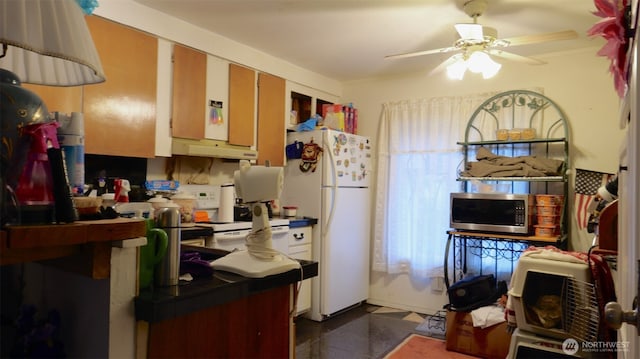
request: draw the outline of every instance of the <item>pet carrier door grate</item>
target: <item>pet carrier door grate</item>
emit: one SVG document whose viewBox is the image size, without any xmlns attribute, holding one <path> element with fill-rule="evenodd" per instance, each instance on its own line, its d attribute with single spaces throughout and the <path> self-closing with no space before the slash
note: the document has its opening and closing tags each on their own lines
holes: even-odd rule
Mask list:
<svg viewBox="0 0 640 359">
<path fill-rule="evenodd" d="M 571 336 L 579 340 L 586 341 L 597 341 L 599 325 L 599 309 L 594 284 L 567 277 L 564 284 L 563 317 L 564 327 Z"/>
</svg>

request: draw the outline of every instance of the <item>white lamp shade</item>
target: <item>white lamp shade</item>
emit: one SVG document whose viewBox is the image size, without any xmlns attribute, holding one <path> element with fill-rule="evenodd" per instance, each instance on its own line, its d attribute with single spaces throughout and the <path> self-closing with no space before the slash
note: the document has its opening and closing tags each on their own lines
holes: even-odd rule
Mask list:
<svg viewBox="0 0 640 359">
<path fill-rule="evenodd" d="M 481 73 L 484 79 L 488 79 L 496 75 L 500 70 L 502 65 L 496 62 L 486 53 L 482 51 L 476 51 L 467 57 L 463 54 L 454 55 L 449 61 L 453 60 L 453 62 L 446 67 L 448 78 L 456 80 L 462 80 L 466 71 L 468 70 L 475 73 Z"/>
<path fill-rule="evenodd" d="M 464 59 L 462 55 L 455 55 L 456 61 L 455 61 L 447 67 L 447 76 L 451 79 L 458 80 L 462 80 L 467 69 L 467 63 Z"/>
<path fill-rule="evenodd" d="M 502 65 L 494 61 L 489 57 L 489 61 L 486 65 L 485 69 L 482 72 L 482 74 L 484 79 L 488 79 L 493 77 L 498 73 L 501 68 Z"/>
<path fill-rule="evenodd" d="M 8 45 L 5 57 L 0 58 L 0 67 L 13 72 L 25 83 L 58 86 L 72 86 L 104 82 L 105 78 L 100 59 L 85 20 L 82 10 L 75 0 L 0 0 L 0 43 Z"/>
<path fill-rule="evenodd" d="M 476 73 L 481 73 L 484 69 L 487 63 L 491 60 L 487 54 L 481 51 L 474 51 L 470 56 L 468 60 L 468 67 L 469 71 Z"/>
<path fill-rule="evenodd" d="M 502 65 L 492 60 L 490 56 L 486 53 L 482 51 L 476 51 L 472 53 L 467 61 L 469 71 L 476 73 L 482 73 L 483 78 L 487 79 L 495 76 L 500 69 Z"/>
</svg>

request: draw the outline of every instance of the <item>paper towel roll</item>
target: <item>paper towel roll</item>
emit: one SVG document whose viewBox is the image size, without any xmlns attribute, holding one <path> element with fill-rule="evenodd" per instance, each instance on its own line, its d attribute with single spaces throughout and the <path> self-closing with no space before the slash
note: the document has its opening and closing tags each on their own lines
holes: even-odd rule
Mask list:
<svg viewBox="0 0 640 359">
<path fill-rule="evenodd" d="M 225 223 L 229 223 L 234 222 L 234 213 L 235 195 L 235 191 L 234 184 L 228 183 L 220 185 L 220 198 L 218 212 L 218 222 Z"/>
</svg>

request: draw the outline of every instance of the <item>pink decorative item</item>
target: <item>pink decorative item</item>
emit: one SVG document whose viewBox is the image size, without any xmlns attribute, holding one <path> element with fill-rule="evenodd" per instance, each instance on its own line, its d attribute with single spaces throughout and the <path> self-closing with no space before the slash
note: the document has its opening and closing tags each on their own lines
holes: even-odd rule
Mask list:
<svg viewBox="0 0 640 359">
<path fill-rule="evenodd" d="M 596 54 L 607 57 L 611 62 L 609 69 L 613 76 L 614 80 L 614 86 L 619 96 L 624 97 L 627 89 L 628 65 L 627 51 L 629 47 L 627 32 L 629 26 L 628 11 L 628 0 L 593 0 L 597 10 L 593 14 L 602 18 L 586 32 L 590 36 L 602 36 L 607 42 Z"/>
</svg>

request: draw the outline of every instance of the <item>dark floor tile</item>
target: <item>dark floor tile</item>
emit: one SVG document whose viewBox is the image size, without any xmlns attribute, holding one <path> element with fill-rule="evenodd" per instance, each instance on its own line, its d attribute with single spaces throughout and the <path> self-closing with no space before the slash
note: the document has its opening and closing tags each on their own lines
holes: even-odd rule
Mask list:
<svg viewBox="0 0 640 359">
<path fill-rule="evenodd" d="M 415 331 L 416 323 L 401 319 L 408 313 L 389 313 L 381 314 L 371 313 L 378 307 L 365 304 L 320 322 L 316 322 L 305 318 L 296 318 L 296 359 L 327 359 L 342 358 L 357 359 L 380 358 L 392 349 L 407 336 Z"/>
</svg>

